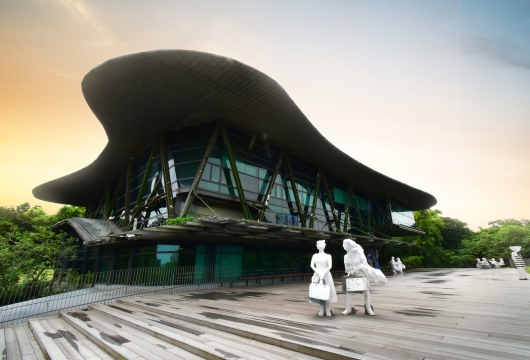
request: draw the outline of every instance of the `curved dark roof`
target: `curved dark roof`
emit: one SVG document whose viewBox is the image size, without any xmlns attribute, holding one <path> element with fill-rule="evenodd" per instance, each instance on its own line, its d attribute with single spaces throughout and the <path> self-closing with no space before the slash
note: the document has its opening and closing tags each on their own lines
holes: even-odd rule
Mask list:
<svg viewBox="0 0 530 360">
<path fill-rule="evenodd" d="M 221 117 L 229 124 L 244 128 L 257 134 L 266 134 L 268 140 L 283 146 L 288 150 L 322 167 L 324 171 L 366 193 L 386 193 L 414 210 L 428 208 L 436 204 L 436 200 L 432 195 L 390 178 L 367 167 L 342 152 L 322 136 L 278 83 L 263 73 L 236 60 L 211 54 L 184 50 L 159 50 L 128 55 L 109 60 L 89 72 L 82 81 L 82 91 L 89 106 L 104 127 L 109 140 L 104 150 L 94 162 L 79 171 L 43 184 L 33 189 L 34 196 L 45 201 L 85 206 L 102 191 L 111 178 L 115 176 L 127 159 L 138 154 L 154 141 L 155 137 L 160 133 L 209 122 Z"/>
</svg>

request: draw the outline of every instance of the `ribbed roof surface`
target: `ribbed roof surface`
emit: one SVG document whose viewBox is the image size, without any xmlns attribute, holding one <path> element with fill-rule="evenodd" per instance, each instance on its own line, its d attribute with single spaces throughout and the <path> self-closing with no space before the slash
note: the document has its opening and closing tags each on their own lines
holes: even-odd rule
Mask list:
<svg viewBox="0 0 530 360">
<path fill-rule="evenodd" d="M 109 60 L 89 72 L 82 81 L 82 90 L 88 104 L 103 126 L 108 136 L 109 142 L 98 158 L 90 165 L 74 173 L 38 186 L 32 191 L 35 197 L 47 201 L 86 206 L 91 199 L 98 195 L 127 159 L 145 149 L 160 133 L 209 122 L 221 117 L 230 125 L 261 135 L 266 134 L 268 140 L 278 145 L 316 165 L 321 166 L 324 171 L 366 193 L 387 193 L 414 210 L 428 208 L 436 204 L 436 200 L 432 195 L 380 174 L 348 156 L 326 140 L 310 122 L 278 83 L 259 71 L 235 60 L 211 54 L 182 50 L 161 50 L 128 55 Z"/>
</svg>

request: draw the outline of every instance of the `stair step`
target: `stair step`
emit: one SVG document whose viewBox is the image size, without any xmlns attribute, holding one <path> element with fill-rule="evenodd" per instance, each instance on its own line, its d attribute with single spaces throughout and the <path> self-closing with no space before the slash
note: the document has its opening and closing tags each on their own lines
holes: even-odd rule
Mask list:
<svg viewBox="0 0 530 360">
<path fill-rule="evenodd" d="M 8 359 L 25 360 L 44 360 L 45 356 L 27 324 L 22 324 L 5 327 L 6 328 L 0 328 L 0 355 L 2 360 Z"/>
<path fill-rule="evenodd" d="M 95 360 L 99 359 L 104 360 L 110 360 L 114 359 L 80 332 L 68 324 L 62 319 L 58 317 L 47 317 L 49 318 L 30 319 L 29 325 L 41 348 L 48 357 L 53 360 L 73 359 L 74 360 Z"/>
<path fill-rule="evenodd" d="M 203 307 L 196 307 L 188 303 L 184 304 L 173 299 L 157 296 L 156 299 L 144 298 L 121 299 L 114 305 L 127 305 L 148 312 L 219 330 L 265 343 L 324 359 L 334 360 L 359 359 L 363 353 L 357 353 L 355 349 L 350 349 L 337 344 L 323 342 L 303 336 L 297 334 L 301 331 L 294 323 L 291 327 L 288 321 L 281 325 L 274 324 L 263 321 L 255 321 L 251 315 L 237 312 L 237 315 L 215 310 L 214 308 L 207 310 Z M 208 311 L 207 315 L 202 314 Z"/>
<path fill-rule="evenodd" d="M 176 335 L 180 338 L 186 338 L 192 341 L 198 342 L 211 347 L 229 357 L 234 356 L 244 359 L 254 359 L 258 360 L 269 359 L 273 360 L 290 359 L 310 360 L 316 358 L 289 350 L 256 341 L 210 328 L 180 320 L 157 315 L 150 312 L 142 311 L 137 308 L 121 304 L 116 304 L 98 305 L 92 306 L 90 309 L 112 319 L 126 323 L 138 329 L 147 333 L 151 333 L 155 328 L 160 328 L 167 331 L 167 336 Z"/>
<path fill-rule="evenodd" d="M 184 359 L 197 360 L 202 358 L 158 338 L 149 335 L 112 318 L 103 316 L 96 312 L 90 310 L 79 315 L 76 311 L 60 315 L 66 319 L 71 320 L 71 318 L 81 320 L 87 328 L 93 329 L 104 335 L 102 337 L 103 340 L 114 339 L 120 339 L 123 345 L 141 356 L 149 359 L 158 360 L 165 359 L 169 360 L 174 359 Z"/>
</svg>

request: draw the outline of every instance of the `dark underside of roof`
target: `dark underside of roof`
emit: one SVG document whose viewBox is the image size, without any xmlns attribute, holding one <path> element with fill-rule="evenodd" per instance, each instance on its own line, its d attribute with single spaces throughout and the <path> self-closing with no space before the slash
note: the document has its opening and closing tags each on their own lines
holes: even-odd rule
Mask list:
<svg viewBox="0 0 530 360">
<path fill-rule="evenodd" d="M 110 243 L 121 243 L 135 241 L 185 241 L 196 242 L 200 238 L 202 242 L 210 243 L 239 244 L 251 243 L 255 245 L 310 246 L 314 246 L 316 240 L 324 239 L 333 247 L 342 247 L 342 241 L 347 238 L 355 240 L 359 245 L 369 248 L 386 247 L 409 247 L 415 244 L 376 237 L 358 236 L 335 232 L 287 226 L 248 220 L 240 220 L 215 216 L 209 216 L 176 225 L 168 225 L 147 228 L 140 230 L 124 231 L 109 221 L 96 219 L 74 218 L 68 219 L 55 225 L 53 229 L 58 230 L 64 229 L 68 226 L 74 229 L 87 245 L 91 246 Z"/>
<path fill-rule="evenodd" d="M 82 88 L 86 101 L 105 129 L 109 142 L 98 158 L 90 165 L 74 173 L 38 186 L 33 191 L 34 197 L 47 201 L 84 206 L 100 194 L 129 158 L 134 157 L 151 145 L 160 133 L 166 132 L 223 119 L 230 126 L 261 136 L 265 134 L 268 141 L 320 167 L 326 172 L 368 194 L 386 193 L 414 210 L 429 208 L 437 203 L 432 195 L 390 178 L 371 169 L 348 156 L 326 140 L 310 122 L 278 83 L 266 75 L 246 65 L 232 59 L 200 52 L 180 50 L 164 50 L 134 54 L 112 59 L 93 69 L 83 79 Z"/>
</svg>

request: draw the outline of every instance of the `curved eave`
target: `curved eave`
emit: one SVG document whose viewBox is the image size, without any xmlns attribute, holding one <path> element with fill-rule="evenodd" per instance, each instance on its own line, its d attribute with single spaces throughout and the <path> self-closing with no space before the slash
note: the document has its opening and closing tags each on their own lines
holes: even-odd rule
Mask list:
<svg viewBox="0 0 530 360">
<path fill-rule="evenodd" d="M 88 104 L 105 129 L 109 142 L 98 158 L 90 165 L 74 173 L 46 183 L 33 189 L 34 196 L 42 200 L 75 205 L 85 205 L 98 195 L 128 158 L 136 155 L 154 141 L 157 134 L 213 121 L 217 118 L 223 118 L 230 125 L 242 128 L 259 135 L 265 134 L 268 140 L 321 167 L 324 171 L 366 193 L 386 193 L 415 210 L 428 208 L 436 204 L 436 199 L 431 195 L 388 177 L 371 169 L 348 156 L 325 139 L 304 115 L 280 85 L 268 76 L 246 65 L 232 59 L 200 52 L 183 50 L 163 50 L 128 55 L 109 60 L 89 72 L 82 81 L 82 90 Z"/>
</svg>

